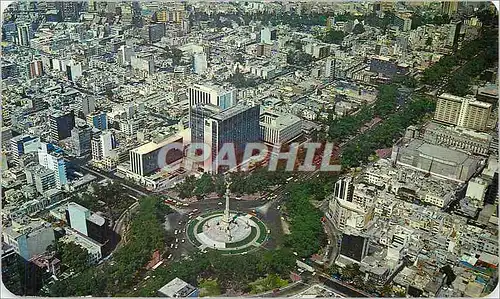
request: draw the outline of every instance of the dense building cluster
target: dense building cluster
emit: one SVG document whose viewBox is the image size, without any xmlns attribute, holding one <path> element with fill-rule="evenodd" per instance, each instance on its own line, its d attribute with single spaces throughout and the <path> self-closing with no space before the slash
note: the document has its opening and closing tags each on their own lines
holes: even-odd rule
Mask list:
<svg viewBox="0 0 500 299">
<path fill-rule="evenodd" d="M 497 275 L 498 259 L 498 73 L 490 58 L 499 56 L 493 50 L 481 48 L 496 29 L 497 14 L 489 4 L 464 2 L 260 2 L 256 1 L 196 2 L 133 1 L 107 2 L 90 0 L 85 2 L 21 1 L 12 4 L 3 12 L 1 69 L 2 83 L 2 269 L 10 281 L 16 281 L 16 258 L 22 258 L 32 275 L 44 274 L 21 294 L 36 295 L 44 285 L 80 275 L 69 269 L 71 262 L 59 259 L 74 245 L 82 249 L 89 266 L 106 262 L 125 229 L 129 208 L 144 195 L 163 195 L 193 177 L 217 181 L 220 175 L 236 169 L 223 164 L 216 155 L 228 144 L 232 144 L 239 164 L 246 144 L 259 142 L 274 150 L 296 143 L 336 141 L 335 150 L 344 167 L 339 180 L 330 182 L 326 215 L 337 233 L 339 254 L 334 263 L 343 269 L 357 263 L 365 283 L 414 296 L 479 296 L 490 291 Z M 198 295 L 198 288 L 176 277 L 156 295 L 173 297 Z M 348 160 L 341 154 L 344 148 L 359 155 L 364 149 L 352 145 L 361 136 L 369 136 L 381 126 L 391 132 L 376 132 L 385 146 L 368 139 L 369 156 Z M 424 113 L 411 105 L 423 97 L 436 105 L 432 117 L 412 120 Z M 200 162 L 189 155 L 193 144 L 207 144 L 211 157 Z M 163 149 L 175 143 L 181 147 L 167 152 Z M 463 89 L 455 92 L 453 85 L 464 83 Z"/>
</svg>

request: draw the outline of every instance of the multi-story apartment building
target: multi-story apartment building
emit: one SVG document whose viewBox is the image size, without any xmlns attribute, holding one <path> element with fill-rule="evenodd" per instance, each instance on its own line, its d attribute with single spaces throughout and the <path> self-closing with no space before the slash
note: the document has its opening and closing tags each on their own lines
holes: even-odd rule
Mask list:
<svg viewBox="0 0 500 299">
<path fill-rule="evenodd" d="M 492 104 L 478 101 L 472 98 L 468 98 L 460 97 L 448 94 L 443 94 L 438 97 L 436 107 L 434 118 L 436 121 L 479 131 L 485 131 L 492 108 Z"/>
</svg>

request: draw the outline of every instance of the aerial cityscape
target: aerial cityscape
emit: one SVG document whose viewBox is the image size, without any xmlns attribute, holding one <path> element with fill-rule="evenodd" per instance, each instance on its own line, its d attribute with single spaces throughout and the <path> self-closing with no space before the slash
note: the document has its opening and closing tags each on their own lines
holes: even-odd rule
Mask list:
<svg viewBox="0 0 500 299">
<path fill-rule="evenodd" d="M 17 296 L 70 297 L 448 297 L 485 297 L 497 289 L 499 259 L 498 236 L 498 10 L 492 2 L 458 1 L 141 1 L 19 1 L 9 4 L 2 12 L 1 103 L 2 297 Z"/>
</svg>

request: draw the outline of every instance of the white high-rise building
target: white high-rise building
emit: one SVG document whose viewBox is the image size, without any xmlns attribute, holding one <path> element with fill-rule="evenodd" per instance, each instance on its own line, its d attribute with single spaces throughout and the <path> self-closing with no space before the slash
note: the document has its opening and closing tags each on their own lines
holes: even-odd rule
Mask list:
<svg viewBox="0 0 500 299">
<path fill-rule="evenodd" d="M 277 30 L 272 28 L 266 27 L 261 30 L 261 43 L 270 44 L 274 43 L 272 42 L 276 40 L 277 40 Z"/>
<path fill-rule="evenodd" d="M 92 159 L 98 161 L 102 160 L 107 157 L 111 156 L 114 148 L 116 147 L 115 137 L 111 131 L 105 131 L 93 136 L 91 143 L 92 155 Z"/>
<path fill-rule="evenodd" d="M 202 74 L 206 72 L 208 67 L 207 64 L 206 54 L 204 53 L 198 53 L 194 54 L 194 73 L 201 75 Z"/>
<path fill-rule="evenodd" d="M 30 46 L 30 32 L 29 25 L 27 24 L 17 25 L 17 41 L 19 45 L 24 46 Z"/>
<path fill-rule="evenodd" d="M 151 54 L 146 56 L 131 56 L 130 61 L 132 68 L 136 71 L 142 72 L 143 75 L 148 76 L 154 73 L 155 69 L 154 64 L 154 58 Z"/>
<path fill-rule="evenodd" d="M 49 148 L 49 144 L 45 143 L 41 143 L 38 152 L 38 156 L 39 164 L 55 172 L 55 176 L 57 187 L 60 188 L 68 183 L 67 175 L 66 164 L 62 155 L 63 154 Z"/>
<path fill-rule="evenodd" d="M 86 116 L 92 113 L 96 110 L 95 105 L 95 98 L 91 97 L 84 97 L 81 99 L 82 109 L 84 116 Z"/>
<path fill-rule="evenodd" d="M 132 46 L 124 45 L 120 47 L 118 51 L 118 55 L 117 60 L 119 64 L 123 66 L 125 65 L 129 65 L 131 62 L 131 57 L 134 56 L 134 50 Z"/>
<path fill-rule="evenodd" d="M 229 108 L 235 105 L 237 101 L 236 96 L 237 94 L 235 89 L 225 90 L 219 86 L 207 85 L 202 85 L 196 84 L 189 88 L 188 93 L 189 100 L 190 106 L 201 104 L 207 104 L 209 103 L 213 105 L 218 106 L 223 109 Z"/>
<path fill-rule="evenodd" d="M 82 65 L 81 63 L 77 63 L 73 61 L 72 61 L 67 65 L 66 66 L 66 71 L 68 79 L 68 80 L 72 81 L 76 81 L 78 78 L 82 76 Z"/>
</svg>

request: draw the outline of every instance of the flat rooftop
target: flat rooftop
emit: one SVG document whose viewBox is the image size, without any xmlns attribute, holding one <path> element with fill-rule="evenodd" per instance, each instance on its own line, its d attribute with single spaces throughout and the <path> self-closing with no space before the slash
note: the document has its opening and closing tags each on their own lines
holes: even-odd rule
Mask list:
<svg viewBox="0 0 500 299">
<path fill-rule="evenodd" d="M 266 111 L 261 114 L 261 118 L 266 115 L 273 117 L 273 119 L 271 123 L 263 122 L 261 120 L 260 124 L 263 126 L 273 127 L 279 129 L 285 128 L 296 123 L 300 122 L 301 120 L 300 118 L 292 114 L 286 114 L 280 115 L 276 113 Z"/>
<path fill-rule="evenodd" d="M 61 238 L 63 242 L 67 243 L 69 242 L 74 243 L 83 247 L 88 250 L 92 250 L 97 248 L 101 248 L 102 246 L 101 244 L 86 236 L 70 228 L 65 228 L 65 229 L 67 233 L 64 237 Z"/>
<path fill-rule="evenodd" d="M 235 116 L 236 115 L 248 110 L 249 110 L 254 107 L 249 106 L 237 105 L 222 111 L 212 117 L 213 119 L 220 120 L 225 120 Z"/>
<path fill-rule="evenodd" d="M 176 134 L 175 134 L 168 137 L 162 141 L 158 143 L 152 142 L 152 141 L 136 148 L 131 150 L 133 152 L 142 155 L 147 154 L 159 149 L 168 144 L 173 143 L 177 141 L 183 137 Z"/>
<path fill-rule="evenodd" d="M 194 291 L 197 289 L 186 282 L 176 277 L 168 283 L 162 287 L 159 291 L 161 293 L 168 297 L 186 297 Z"/>
<path fill-rule="evenodd" d="M 424 141 L 415 139 L 410 142 L 407 147 L 408 150 L 415 150 L 420 153 L 421 156 L 432 158 L 447 162 L 450 162 L 454 164 L 470 164 L 467 162 L 475 160 L 465 153 L 447 148 L 442 146 L 425 143 Z"/>
<path fill-rule="evenodd" d="M 74 202 L 70 202 L 69 204 L 68 202 L 68 209 L 70 208 L 78 210 L 85 213 L 86 212 L 90 211 L 89 209 L 78 204 Z"/>
</svg>

